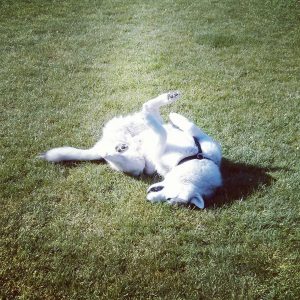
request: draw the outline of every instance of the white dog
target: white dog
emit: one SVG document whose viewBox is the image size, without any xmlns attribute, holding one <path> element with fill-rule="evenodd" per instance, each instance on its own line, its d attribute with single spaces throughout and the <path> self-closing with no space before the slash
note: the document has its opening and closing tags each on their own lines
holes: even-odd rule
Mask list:
<svg viewBox="0 0 300 300">
<path fill-rule="evenodd" d="M 80 149 L 69 147 L 53 148 L 40 156 L 46 160 L 54 162 L 73 160 L 94 160 L 103 159 L 109 163 L 112 168 L 136 176 L 144 172 L 150 175 L 156 172 L 165 177 L 164 181 L 153 185 L 148 190 L 147 199 L 153 202 L 160 201 L 166 201 L 171 204 L 192 203 L 201 208 L 204 207 L 203 196 L 211 195 L 222 183 L 220 170 L 221 154 L 221 149 L 218 143 L 213 140 L 194 124 L 181 115 L 173 113 L 169 115 L 171 123 L 164 125 L 160 113 L 160 107 L 176 101 L 180 96 L 178 92 L 171 92 L 161 95 L 145 103 L 141 111 L 128 116 L 115 117 L 105 125 L 101 139 L 90 149 Z"/>
</svg>

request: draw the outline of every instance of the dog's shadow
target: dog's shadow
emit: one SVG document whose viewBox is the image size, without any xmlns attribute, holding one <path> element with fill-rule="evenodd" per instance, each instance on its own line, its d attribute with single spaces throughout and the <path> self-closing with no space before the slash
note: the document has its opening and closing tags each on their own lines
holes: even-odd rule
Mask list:
<svg viewBox="0 0 300 300">
<path fill-rule="evenodd" d="M 241 163 L 236 163 L 227 159 L 223 159 L 221 169 L 223 180 L 223 186 L 217 190 L 214 196 L 210 198 L 205 201 L 207 208 L 218 207 L 224 205 L 229 204 L 236 201 L 244 201 L 249 196 L 255 192 L 260 191 L 263 187 L 270 186 L 274 182 L 274 178 L 268 173 L 276 170 L 279 168 L 265 168 L 247 164 Z"/>
<path fill-rule="evenodd" d="M 222 161 L 221 169 L 223 181 L 223 186 L 217 190 L 213 197 L 207 198 L 205 200 L 205 208 L 214 208 L 229 204 L 238 201 L 244 201 L 247 197 L 263 188 L 271 185 L 274 179 L 269 173 L 269 172 L 278 170 L 278 168 L 265 168 L 247 164 L 234 162 L 223 158 Z M 150 185 L 154 182 L 162 180 L 162 178 L 156 174 L 157 175 L 149 176 L 143 175 L 138 178 L 138 180 L 142 180 Z M 59 163 L 68 168 L 77 167 L 81 162 L 70 161 L 68 162 Z M 97 164 L 104 164 L 105 160 L 96 160 L 90 162 Z"/>
</svg>

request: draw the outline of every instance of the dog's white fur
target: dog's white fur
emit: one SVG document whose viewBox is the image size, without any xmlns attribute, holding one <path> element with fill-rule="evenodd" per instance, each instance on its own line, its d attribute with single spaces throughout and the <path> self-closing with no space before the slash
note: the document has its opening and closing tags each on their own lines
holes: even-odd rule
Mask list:
<svg viewBox="0 0 300 300">
<path fill-rule="evenodd" d="M 170 204 L 185 204 L 192 203 L 200 208 L 204 208 L 204 203 L 203 196 L 211 196 L 216 189 L 222 185 L 220 169 L 221 157 L 221 149 L 219 145 L 194 124 L 184 117 L 178 114 L 172 113 L 169 116 L 171 123 L 184 133 L 188 138 L 195 137 L 199 140 L 205 159 L 198 160 L 198 159 L 189 160 L 179 165 L 178 162 L 166 173 L 164 180 L 149 187 L 147 195 L 147 199 L 153 202 L 162 201 L 166 201 Z M 164 126 L 161 126 L 150 117 L 149 123 L 159 136 L 160 133 L 163 137 Z M 164 139 L 161 139 L 161 143 L 156 148 L 158 153 L 167 146 L 163 144 Z M 177 148 L 182 141 L 177 140 Z M 193 154 L 198 153 L 194 149 Z M 171 151 L 170 155 L 175 155 Z M 161 160 L 162 165 L 165 162 Z"/>
<path fill-rule="evenodd" d="M 147 199 L 152 202 L 167 201 L 171 204 L 186 203 L 193 203 L 200 208 L 204 207 L 203 196 L 211 195 L 217 187 L 221 186 L 220 164 L 222 155 L 220 145 L 189 120 L 178 114 L 173 113 L 169 115 L 170 123 L 164 124 L 160 115 L 160 107 L 176 101 L 180 96 L 178 92 L 170 92 L 161 95 L 145 103 L 141 111 L 127 116 L 115 117 L 104 126 L 101 139 L 90 149 L 80 149 L 69 147 L 53 148 L 40 156 L 45 159 L 52 162 L 76 160 L 92 160 L 103 159 L 108 162 L 113 169 L 137 176 L 144 172 L 149 175 L 156 172 L 165 177 L 163 181 L 150 186 L 148 190 Z M 200 160 L 194 159 L 178 165 L 179 160 L 199 152 L 193 138 L 194 136 L 199 140 L 203 154 L 207 159 Z"/>
</svg>

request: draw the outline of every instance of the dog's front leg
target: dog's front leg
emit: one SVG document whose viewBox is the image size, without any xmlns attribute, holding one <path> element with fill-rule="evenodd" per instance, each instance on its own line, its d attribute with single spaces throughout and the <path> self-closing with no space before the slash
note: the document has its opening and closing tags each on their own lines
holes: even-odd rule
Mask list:
<svg viewBox="0 0 300 300">
<path fill-rule="evenodd" d="M 144 110 L 144 117 L 145 119 L 147 124 L 151 130 L 148 135 L 145 139 L 145 144 L 147 148 L 146 151 L 151 157 L 155 162 L 155 163 L 160 161 L 161 155 L 164 153 L 166 145 L 167 133 L 165 129 L 156 117 L 156 116 L 146 110 Z"/>
<path fill-rule="evenodd" d="M 170 113 L 169 116 L 171 123 L 180 129 L 188 134 L 197 138 L 201 145 L 202 150 L 204 155 L 211 159 L 218 165 L 220 165 L 221 160 L 222 156 L 222 152 L 220 144 L 214 140 L 208 135 L 201 130 L 200 128 L 183 116 L 179 114 L 175 113 Z"/>
<path fill-rule="evenodd" d="M 205 133 L 197 126 L 192 122 L 185 117 L 177 113 L 170 113 L 169 116 L 169 118 L 172 124 L 179 128 L 181 130 L 188 133 L 189 135 L 197 137 L 199 139 L 209 138 L 209 136 Z"/>
<path fill-rule="evenodd" d="M 155 116 L 160 123 L 164 123 L 160 115 L 160 107 L 163 106 L 170 104 L 174 102 L 180 98 L 180 93 L 177 91 L 170 91 L 170 92 L 162 94 L 157 97 L 150 100 L 143 104 L 142 112 L 148 111 L 146 112 L 150 113 Z"/>
</svg>

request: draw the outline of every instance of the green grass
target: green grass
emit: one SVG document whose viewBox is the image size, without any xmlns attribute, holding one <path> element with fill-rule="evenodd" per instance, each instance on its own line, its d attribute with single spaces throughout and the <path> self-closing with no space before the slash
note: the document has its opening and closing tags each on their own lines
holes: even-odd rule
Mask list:
<svg viewBox="0 0 300 300">
<path fill-rule="evenodd" d="M 139 1 L 92 1 L 26 1 L 1 1 L 0 7 L 1 184 L 0 231 L 0 299 L 296 299 L 300 297 L 300 229 L 300 165 L 299 161 L 300 105 L 300 6 L 297 0 L 243 1 L 236 0 L 218 1 L 209 0 L 193 1 L 181 0 Z M 113 116 L 138 110 L 144 101 L 171 89 L 180 89 L 184 96 L 180 101 L 164 110 L 165 116 L 170 111 L 177 111 L 192 119 L 222 144 L 225 159 L 223 164 L 224 186 L 204 211 L 150 204 L 145 201 L 145 189 L 154 180 L 147 178 L 136 179 L 111 171 L 106 164 L 84 163 L 73 165 L 48 163 L 36 159 L 36 155 L 52 147 L 66 145 L 90 147 L 100 135 L 100 127 Z"/>
</svg>

